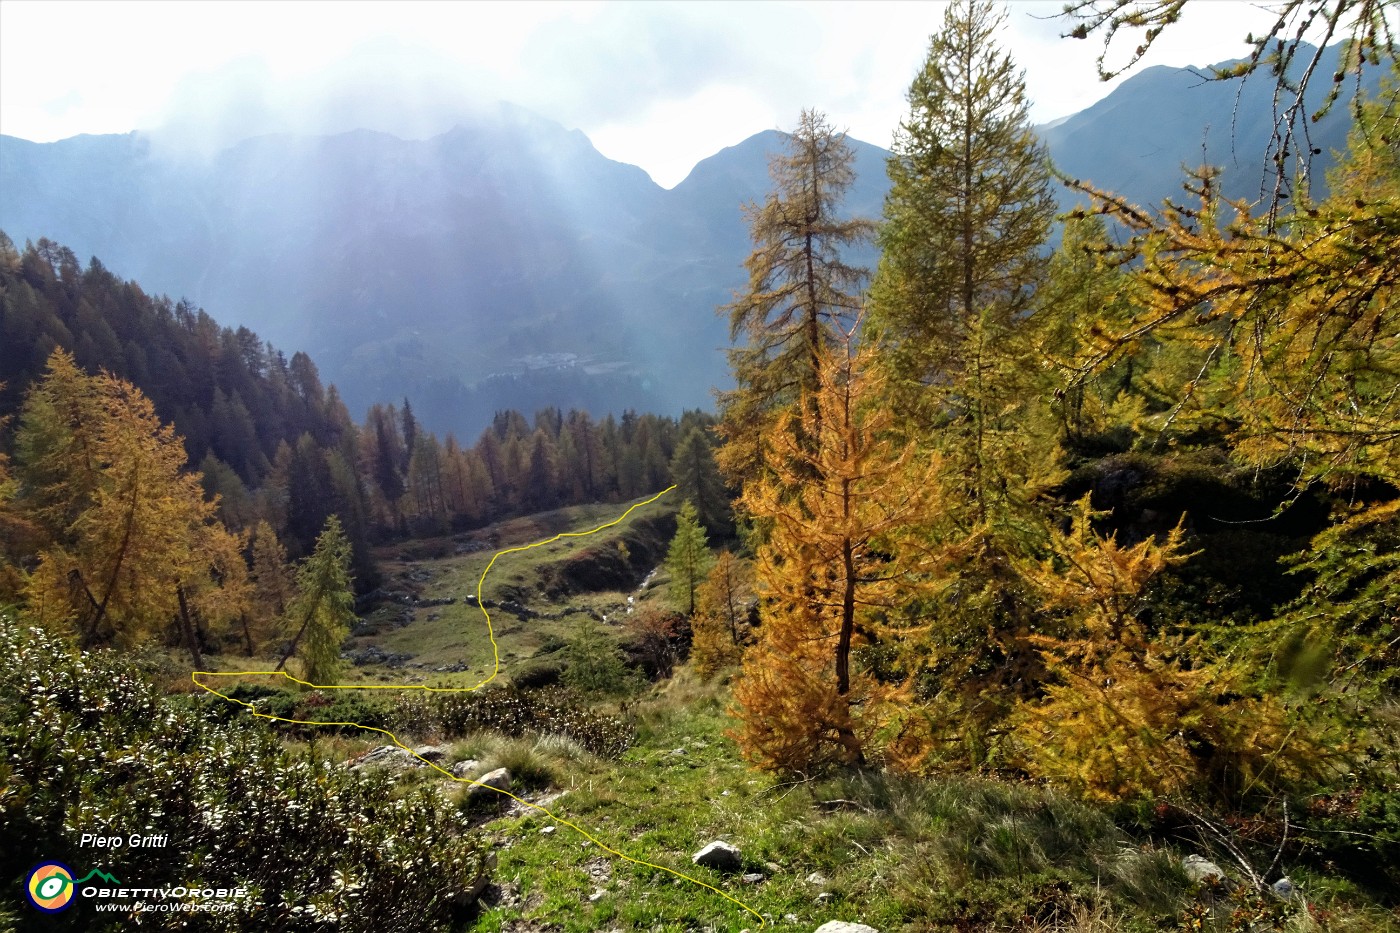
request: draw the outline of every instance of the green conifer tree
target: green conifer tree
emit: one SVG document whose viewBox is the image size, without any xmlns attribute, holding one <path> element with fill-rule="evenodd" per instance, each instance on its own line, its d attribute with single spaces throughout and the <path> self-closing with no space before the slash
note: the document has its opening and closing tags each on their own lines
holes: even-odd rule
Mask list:
<svg viewBox="0 0 1400 933">
<path fill-rule="evenodd" d="M 584 615 L 569 640 L 566 654 L 568 664 L 563 676 L 566 685 L 581 692 L 595 694 L 609 694 L 623 691 L 634 682 L 618 644 L 591 618 Z"/>
<path fill-rule="evenodd" d="M 707 543 L 706 530 L 698 523 L 695 506 L 687 500 L 682 505 L 677 520 L 677 531 L 670 545 L 665 563 L 671 578 L 671 594 L 675 606 L 689 615 L 694 616 L 696 603 L 696 592 L 709 570 L 712 560 Z"/>
<path fill-rule="evenodd" d="M 313 683 L 333 683 L 339 673 L 341 645 L 349 633 L 354 614 L 350 572 L 351 548 L 344 534 L 338 517 L 332 515 L 328 519 L 312 553 L 297 570 L 297 594 L 288 612 L 288 616 L 296 630 L 275 670 L 281 670 L 293 655 L 300 660 L 302 678 Z"/>
<path fill-rule="evenodd" d="M 731 518 L 728 494 L 720 477 L 708 434 L 705 428 L 695 424 L 686 434 L 676 449 L 671 462 L 671 474 L 679 496 L 695 505 L 698 519 L 706 529 L 725 535 L 731 528 Z"/>
<path fill-rule="evenodd" d="M 957 585 L 922 599 L 910 597 L 901 611 L 914 619 L 937 620 L 921 646 L 926 683 L 939 685 L 924 722 L 981 741 L 1006 709 L 1006 702 L 1039 678 L 1039 656 L 1026 637 L 1038 621 L 1015 570 L 1014 558 L 1037 547 L 1045 531 L 1034 501 L 1064 478 L 1051 432 L 1031 430 L 1045 382 L 1032 314 L 1047 264 L 1040 252 L 1054 216 L 1049 159 L 1031 129 L 1023 75 L 996 41 L 1004 17 L 986 0 L 960 0 L 950 5 L 908 93 L 910 112 L 899 128 L 888 165 L 891 182 L 881 234 L 882 257 L 872 288 L 868 334 L 889 377 L 881 403 L 894 409 L 893 431 L 939 457 L 945 494 L 937 535 L 951 550 L 948 568 Z M 919 748 L 938 748 L 949 736 L 931 733 Z"/>
<path fill-rule="evenodd" d="M 1024 77 L 994 39 L 1003 19 L 986 0 L 961 0 L 947 9 L 942 30 L 932 37 L 926 61 L 908 91 L 910 111 L 897 133 L 888 167 L 891 182 L 880 239 L 882 258 L 872 289 L 872 322 L 894 376 L 893 395 L 901 414 L 925 430 L 958 435 L 942 447 L 965 460 L 966 496 L 978 519 L 986 520 L 988 496 L 994 494 L 998 478 L 989 463 L 997 432 L 1009 430 L 1007 416 L 1020 394 L 1013 375 L 1023 370 L 1024 350 L 1014 338 L 1043 274 L 1044 261 L 1039 254 L 1054 215 L 1048 159 L 1029 122 Z"/>
</svg>

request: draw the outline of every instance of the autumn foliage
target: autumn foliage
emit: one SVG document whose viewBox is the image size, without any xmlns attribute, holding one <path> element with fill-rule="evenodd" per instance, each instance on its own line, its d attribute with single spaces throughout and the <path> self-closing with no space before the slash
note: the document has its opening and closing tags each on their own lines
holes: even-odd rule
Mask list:
<svg viewBox="0 0 1400 933">
<path fill-rule="evenodd" d="M 691 655 L 696 671 L 703 676 L 710 676 L 720 669 L 738 661 L 751 636 L 748 623 L 750 606 L 753 599 L 753 572 L 749 562 L 724 549 L 717 556 L 713 567 L 696 592 L 697 609 L 692 622 L 693 641 Z"/>
<path fill-rule="evenodd" d="M 878 724 L 861 719 L 860 706 L 882 690 L 852 667 L 853 646 L 878 638 L 907 639 L 918 633 L 918 625 L 900 618 L 896 608 L 905 600 L 939 586 L 945 553 L 919 533 L 941 504 L 940 463 L 919 452 L 913 444 L 898 448 L 888 437 L 890 410 L 878 405 L 883 377 L 869 367 L 870 354 L 822 351 L 817 396 L 783 415 L 768 440 L 772 477 L 746 487 L 740 505 L 772 524 L 767 540 L 759 549 L 757 563 L 762 623 L 757 644 L 747 652 L 735 696 L 742 713 L 741 746 L 750 759 L 776 770 L 799 771 L 866 761 L 868 738 Z"/>
<path fill-rule="evenodd" d="M 86 376 L 66 353 L 55 351 L 46 379 L 31 393 L 23 410 L 18 444 L 25 492 L 18 501 L 46 531 L 48 542 L 39 552 L 37 567 L 27 583 L 26 596 L 36 618 L 50 625 L 71 626 L 84 646 L 134 643 L 173 618 L 188 618 L 191 599 L 218 615 L 237 614 L 239 597 L 229 590 L 218 600 L 209 593 L 218 566 L 233 567 L 238 546 L 218 524 L 195 475 L 184 472 L 184 450 L 170 426 L 161 424 L 149 400 L 127 383 L 108 375 Z"/>
<path fill-rule="evenodd" d="M 724 430 L 746 446 L 719 455 L 743 490 L 735 506 L 755 556 L 759 624 L 747 649 L 713 623 L 716 589 L 701 592 L 696 661 L 706 673 L 743 656 L 735 693 L 736 737 L 749 760 L 778 773 L 866 765 L 924 773 L 973 766 L 1047 780 L 1093 798 L 1192 797 L 1243 806 L 1334 783 L 1389 759 L 1400 742 L 1384 711 L 1395 705 L 1400 479 L 1400 248 L 1397 84 L 1358 109 L 1349 149 L 1319 201 L 1299 187 L 1292 212 L 1222 200 L 1213 168 L 1190 175 L 1196 204 L 1144 209 L 1080 184 L 1095 206 L 1067 217 L 1059 249 L 1045 262 L 1050 173 L 1028 130 L 1017 72 L 991 45 L 996 16 L 983 2 L 953 4 L 914 85 L 895 158 L 868 324 L 821 315 L 751 327 Z M 765 279 L 753 302 L 803 289 L 798 270 Z M 776 249 L 757 227 L 755 266 Z M 778 340 L 811 353 L 777 356 Z"/>
<path fill-rule="evenodd" d="M 218 517 L 218 500 L 206 497 L 199 473 L 188 470 L 183 443 L 140 390 L 108 373 L 86 374 L 64 350 L 51 355 L 46 376 L 29 391 L 19 420 L 15 480 L 0 475 L 0 489 L 7 498 L 0 513 L 34 545 L 20 593 L 35 621 L 74 638 L 81 647 L 130 647 L 155 638 L 184 647 L 196 667 L 203 667 L 203 652 L 237 644 L 248 654 L 281 651 L 285 659 L 299 653 L 304 672 L 327 678 L 334 674 L 350 613 L 349 545 L 333 518 L 293 583 L 286 555 L 273 530 L 262 521 L 250 546 L 248 533 L 228 530 Z"/>
</svg>

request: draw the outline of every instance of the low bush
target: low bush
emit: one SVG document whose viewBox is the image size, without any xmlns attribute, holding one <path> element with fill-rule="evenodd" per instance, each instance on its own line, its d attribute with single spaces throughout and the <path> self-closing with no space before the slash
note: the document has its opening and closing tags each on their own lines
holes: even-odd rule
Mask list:
<svg viewBox="0 0 1400 933">
<path fill-rule="evenodd" d="M 248 704 L 258 713 L 277 718 L 276 728 L 283 734 L 303 737 L 328 731 L 354 733 L 357 727 L 383 728 L 387 720 L 386 707 L 383 703 L 352 691 L 336 690 L 283 690 L 260 684 L 240 683 L 232 689 L 222 691 L 233 703 L 209 694 L 188 697 L 184 702 L 191 708 L 199 711 L 212 721 L 228 722 L 246 714 Z M 309 723 L 326 725 L 305 725 Z"/>
<path fill-rule="evenodd" d="M 57 860 L 83 871 L 99 868 L 132 887 L 247 887 L 251 896 L 234 911 L 178 914 L 184 930 L 249 930 L 426 931 L 444 929 L 467 904 L 470 890 L 485 870 L 487 851 L 459 814 L 424 791 L 393 799 L 387 777 L 361 774 L 290 752 L 267 723 L 244 715 L 223 720 L 212 705 L 199 708 L 163 697 L 133 661 L 108 651 L 82 655 L 45 633 L 0 617 L 0 746 L 6 751 L 0 762 L 0 866 L 0 919 L 11 913 L 33 918 L 18 882 L 38 861 Z M 45 919 L 45 930 L 126 930 L 131 914 L 98 914 L 80 897 L 74 908 Z M 82 832 L 119 835 L 159 833 L 169 838 L 165 848 L 79 848 Z"/>
<path fill-rule="evenodd" d="M 388 715 L 388 728 L 418 735 L 435 735 L 450 739 L 478 731 L 492 731 L 515 737 L 557 734 L 569 737 L 589 751 L 602 757 L 615 758 L 632 745 L 635 737 L 633 728 L 621 719 L 597 713 L 586 706 L 572 693 L 560 689 L 528 690 L 513 686 L 502 686 L 469 693 L 442 694 L 431 696 L 412 695 L 399 698 Z"/>
<path fill-rule="evenodd" d="M 509 771 L 515 791 L 541 789 L 558 783 L 559 773 L 555 763 L 546 752 L 528 740 L 512 739 L 502 742 L 486 761 L 483 772 L 503 767 Z"/>
</svg>

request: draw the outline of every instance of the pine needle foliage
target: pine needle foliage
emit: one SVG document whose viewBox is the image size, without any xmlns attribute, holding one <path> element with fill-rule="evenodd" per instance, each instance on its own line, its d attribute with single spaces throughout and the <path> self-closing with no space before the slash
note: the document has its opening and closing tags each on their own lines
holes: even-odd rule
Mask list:
<svg viewBox="0 0 1400 933">
<path fill-rule="evenodd" d="M 1037 636 L 1051 677 L 1040 700 L 1023 703 L 1013 718 L 1027 769 L 1035 776 L 1062 782 L 1087 796 L 1104 800 L 1156 796 L 1203 796 L 1239 802 L 1245 795 L 1295 788 L 1325 772 L 1336 757 L 1277 696 L 1250 688 L 1247 666 L 1214 655 L 1197 634 L 1153 631 L 1146 620 L 1144 591 L 1163 570 L 1183 561 L 1183 528 L 1179 525 L 1160 541 L 1153 536 L 1129 548 L 1096 533 L 1087 496 L 1076 507 L 1069 530 L 1054 532 L 1046 560 L 1022 567 L 1026 578 L 1041 594 L 1056 631 Z"/>
<path fill-rule="evenodd" d="M 871 353 L 822 350 L 818 396 L 783 414 L 771 438 L 772 476 L 746 486 L 740 505 L 771 526 L 771 534 L 756 556 L 762 615 L 758 643 L 746 652 L 741 679 L 735 689 L 741 750 L 753 762 L 777 772 L 803 772 L 866 762 L 868 741 L 880 723 L 861 719 L 866 701 L 878 707 L 883 688 L 851 666 L 852 646 L 859 640 L 912 638 L 918 627 L 892 613 L 912 595 L 937 589 L 946 553 L 919 532 L 943 506 L 938 459 L 920 453 L 914 444 L 898 445 L 890 438 L 891 412 L 881 404 L 884 375 L 872 365 Z M 802 430 L 793 430 L 792 420 L 804 419 Z"/>
<path fill-rule="evenodd" d="M 566 685 L 585 694 L 607 695 L 625 692 L 637 686 L 637 677 L 627 668 L 625 659 L 615 640 L 606 633 L 591 617 L 583 616 L 568 641 L 567 656 L 569 662 L 563 676 Z"/>
<path fill-rule="evenodd" d="M 11 473 L 8 456 L 0 450 L 0 600 L 17 597 L 22 590 L 24 579 L 20 564 L 36 535 L 37 527 L 13 504 L 20 485 Z M 9 418 L 0 418 L 0 430 L 4 429 Z M 0 383 L 0 392 L 4 385 Z"/>
<path fill-rule="evenodd" d="M 1131 278 L 1106 256 L 1110 250 L 1107 229 L 1101 216 L 1068 217 L 1063 226 L 1060 246 L 1050 258 L 1045 283 L 1036 296 L 1032 320 L 1034 349 L 1047 378 L 1042 397 L 1049 399 L 1054 421 L 1036 428 L 1057 433 L 1069 451 L 1085 455 L 1127 450 L 1141 429 L 1144 401 L 1139 384 L 1146 354 L 1130 356 L 1086 379 L 1075 378 L 1075 368 L 1104 329 L 1121 326 L 1132 313 Z"/>
<path fill-rule="evenodd" d="M 338 518 L 332 514 L 327 520 L 313 552 L 298 568 L 296 576 L 296 596 L 288 610 L 288 623 L 294 632 L 278 666 L 279 671 L 293 656 L 299 661 L 302 679 L 318 684 L 335 683 L 342 666 L 340 651 L 354 617 L 350 564 L 351 558 L 350 547 Z"/>
<path fill-rule="evenodd" d="M 677 488 L 678 497 L 694 504 L 700 523 L 709 531 L 722 536 L 732 533 L 732 519 L 728 492 L 725 488 L 714 456 L 711 432 L 697 423 L 683 435 L 670 462 L 671 477 Z"/>
<path fill-rule="evenodd" d="M 975 490 L 982 490 L 981 467 L 985 428 L 998 408 L 992 371 L 1006 335 L 1030 309 L 1032 296 L 1045 271 L 1039 252 L 1054 215 L 1048 158 L 1031 127 L 1023 76 L 995 41 L 1005 15 L 983 0 L 962 0 L 947 7 L 942 28 L 931 39 L 927 57 L 907 92 L 910 108 L 896 135 L 888 167 L 891 182 L 880 235 L 882 256 L 872 289 L 872 322 L 895 374 L 894 393 L 906 415 L 929 429 L 955 409 L 970 422 Z"/>
<path fill-rule="evenodd" d="M 868 270 L 847 263 L 844 251 L 873 237 L 873 221 L 841 217 L 838 207 L 854 179 L 854 150 L 821 113 L 804 109 L 795 130 L 787 137 L 788 151 L 771 159 L 769 166 L 775 189 L 761 204 L 747 204 L 744 209 L 755 249 L 744 264 L 749 273 L 749 289 L 720 311 L 729 313 L 732 340 L 744 340 L 728 354 L 738 388 L 721 396 L 723 446 L 719 463 L 732 483 L 757 474 L 763 462 L 761 438 L 780 410 L 816 393 L 821 351 L 834 345 L 857 317 Z"/>
<path fill-rule="evenodd" d="M 194 630 L 186 634 L 186 639 L 197 647 L 208 641 L 219 647 L 222 642 L 241 639 L 253 599 L 253 586 L 244 554 L 247 543 L 247 533 L 230 532 L 218 524 L 204 527 L 197 541 L 197 553 L 202 554 L 198 567 L 202 572 L 191 575 L 182 585 L 177 597 L 183 596 L 185 604 L 181 621 Z"/>
<path fill-rule="evenodd" d="M 244 620 L 243 628 L 245 652 L 250 656 L 268 647 L 279 647 L 286 634 L 284 630 L 287 609 L 295 595 L 295 582 L 285 548 L 270 525 L 264 521 L 259 521 L 252 531 L 250 580 L 253 588 L 248 616 Z"/>
<path fill-rule="evenodd" d="M 711 567 L 713 559 L 708 548 L 706 530 L 699 523 L 695 506 L 688 499 L 682 505 L 677 516 L 677 530 L 670 544 L 665 562 L 671 581 L 671 598 L 676 608 L 690 616 L 694 616 L 696 609 L 696 592 Z"/>
<path fill-rule="evenodd" d="M 46 542 L 38 553 L 38 566 L 26 584 L 25 596 L 33 614 L 43 624 L 71 627 L 83 647 L 134 644 L 165 629 L 177 616 L 187 617 L 182 594 L 196 589 L 214 601 L 218 583 L 210 578 L 216 564 L 228 563 L 227 535 L 215 522 L 216 503 L 205 500 L 198 475 L 185 471 L 186 455 L 180 438 L 156 416 L 153 404 L 134 386 L 109 374 L 86 376 L 67 353 L 57 349 L 49 359 L 47 375 L 27 395 L 17 440 L 19 476 L 23 485 L 17 503 L 41 530 Z M 187 631 L 187 645 L 197 654 L 193 633 Z"/>
<path fill-rule="evenodd" d="M 1356 768 L 1360 761 L 1383 762 L 1395 741 L 1395 725 L 1386 718 L 1400 692 L 1400 500 L 1357 505 L 1310 541 L 1310 547 L 1289 559 L 1292 572 L 1309 580 L 1300 595 L 1274 617 L 1230 634 L 1250 660 L 1262 686 L 1290 700 L 1307 718 L 1310 728 L 1337 736 L 1338 758 Z"/>
<path fill-rule="evenodd" d="M 1293 214 L 1274 223 L 1254 215 L 1251 204 L 1223 201 L 1213 168 L 1193 173 L 1194 205 L 1169 204 L 1152 213 L 1084 184 L 1078 186 L 1096 199 L 1096 210 L 1122 222 L 1134 235 L 1114 256 L 1116 262 L 1138 262 L 1140 312 L 1121 330 L 1105 333 L 1079 364 L 1084 375 L 1095 373 L 1138 350 L 1146 340 L 1172 341 L 1195 348 L 1199 366 L 1193 377 L 1184 381 L 1162 428 L 1196 411 L 1209 412 L 1226 430 L 1237 457 L 1262 466 L 1297 464 L 1300 488 L 1320 479 L 1335 486 L 1358 480 L 1400 483 L 1400 249 L 1400 165 L 1393 144 L 1400 133 L 1400 84 L 1384 82 L 1381 97 L 1365 106 L 1366 124 L 1353 129 L 1348 154 L 1332 176 L 1332 193 L 1320 204 L 1301 200 Z"/>
<path fill-rule="evenodd" d="M 753 572 L 749 562 L 724 549 L 717 556 L 713 566 L 696 593 L 697 610 L 692 622 L 693 638 L 691 656 L 697 673 L 704 677 L 710 677 L 721 668 L 738 661 L 748 638 L 748 619 L 750 603 L 753 597 Z"/>
</svg>

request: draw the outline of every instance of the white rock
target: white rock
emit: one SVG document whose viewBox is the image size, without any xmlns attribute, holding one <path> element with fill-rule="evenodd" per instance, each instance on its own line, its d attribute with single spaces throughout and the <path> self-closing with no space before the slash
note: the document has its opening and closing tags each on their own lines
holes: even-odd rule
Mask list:
<svg viewBox="0 0 1400 933">
<path fill-rule="evenodd" d="M 742 855 L 738 848 L 726 842 L 720 841 L 712 841 L 692 856 L 692 863 L 723 871 L 738 869 L 742 863 Z"/>
<path fill-rule="evenodd" d="M 439 746 L 425 745 L 413 748 L 413 754 L 426 761 L 436 763 L 442 761 L 446 756 L 446 750 Z"/>
<path fill-rule="evenodd" d="M 805 878 L 806 883 L 820 887 L 826 887 L 830 882 L 828 878 L 818 871 L 814 871 Z"/>
<path fill-rule="evenodd" d="M 864 924 L 841 921 L 829 921 L 816 929 L 815 933 L 880 933 L 876 929 Z"/>
<path fill-rule="evenodd" d="M 454 777 L 461 778 L 467 778 L 480 767 L 480 762 L 474 759 L 467 759 L 458 762 L 452 766 L 451 771 Z"/>
<path fill-rule="evenodd" d="M 505 791 L 509 791 L 511 787 L 511 777 L 509 771 L 504 768 L 499 768 L 476 779 L 476 783 L 470 786 L 468 790 L 468 797 L 474 797 L 486 794 L 494 796 L 501 796 L 493 793 L 491 789 Z"/>
<path fill-rule="evenodd" d="M 1217 865 L 1201 856 L 1192 854 L 1182 859 L 1182 869 L 1192 883 L 1221 882 L 1226 880 L 1225 872 Z"/>
<path fill-rule="evenodd" d="M 401 771 L 423 767 L 423 763 L 406 750 L 396 746 L 386 745 L 378 747 L 354 760 L 347 763 L 349 767 L 356 769 L 373 768 L 381 768 L 397 771 Z"/>
</svg>

